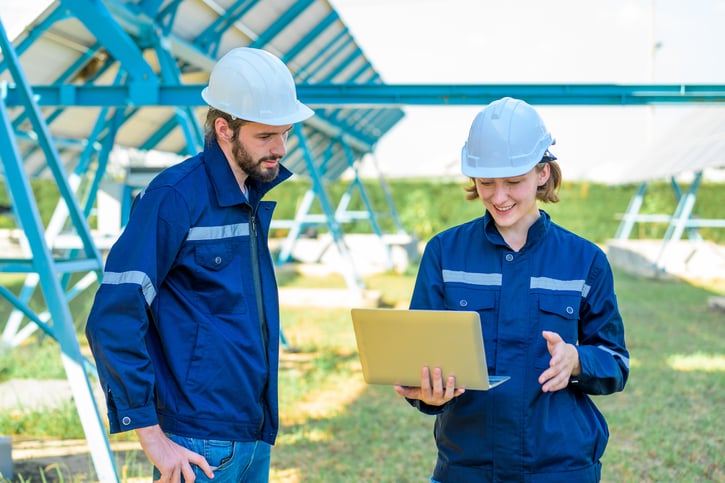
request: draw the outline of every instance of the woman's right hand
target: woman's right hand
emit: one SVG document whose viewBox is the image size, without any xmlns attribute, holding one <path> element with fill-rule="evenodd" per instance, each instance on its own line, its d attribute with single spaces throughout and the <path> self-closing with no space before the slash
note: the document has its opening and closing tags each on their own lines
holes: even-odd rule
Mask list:
<svg viewBox="0 0 725 483">
<path fill-rule="evenodd" d="M 411 399 L 417 399 L 423 401 L 426 405 L 438 406 L 443 405 L 455 397 L 459 396 L 465 392 L 465 388 L 455 388 L 455 375 L 449 375 L 444 383 L 442 371 L 439 367 L 433 368 L 432 377 L 428 366 L 424 366 L 421 371 L 421 382 L 420 387 L 395 385 L 394 389 L 398 395 Z"/>
</svg>

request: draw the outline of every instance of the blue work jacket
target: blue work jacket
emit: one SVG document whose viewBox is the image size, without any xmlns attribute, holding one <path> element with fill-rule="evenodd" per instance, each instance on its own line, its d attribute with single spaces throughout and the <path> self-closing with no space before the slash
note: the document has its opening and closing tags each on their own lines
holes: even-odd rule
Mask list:
<svg viewBox="0 0 725 483">
<path fill-rule="evenodd" d="M 219 145 L 213 140 L 203 152 L 161 172 L 135 200 L 128 223 L 109 253 L 102 281 L 89 316 L 86 331 L 97 365 L 101 385 L 106 395 L 111 433 L 157 424 L 165 431 L 184 436 L 207 439 L 274 442 L 278 431 L 278 398 L 279 304 L 274 269 L 266 238 L 276 202 L 260 200 L 265 193 L 292 174 L 282 166 L 278 178 L 265 184 L 248 180 L 245 198 Z"/>
<path fill-rule="evenodd" d="M 426 414 L 437 414 L 434 431 L 439 454 L 432 478 L 442 482 L 525 482 L 598 481 L 600 477 L 600 460 L 608 440 L 608 426 L 588 394 L 609 394 L 623 389 L 629 373 L 629 354 L 625 346 L 624 329 L 618 309 L 610 266 L 604 254 L 597 246 L 553 223 L 544 211 L 530 228 L 525 246 L 517 253 L 508 247 L 488 213 L 483 217 L 445 231 L 432 238 L 425 249 L 410 305 L 410 309 L 472 310 L 480 313 L 489 373 L 510 376 L 510 380 L 489 391 L 468 391 L 442 406 L 429 406 L 417 400 L 408 401 Z M 577 345 L 582 372 L 565 390 L 543 393 L 538 378 L 549 366 L 550 357 L 542 330 L 555 331 L 567 342 Z"/>
</svg>

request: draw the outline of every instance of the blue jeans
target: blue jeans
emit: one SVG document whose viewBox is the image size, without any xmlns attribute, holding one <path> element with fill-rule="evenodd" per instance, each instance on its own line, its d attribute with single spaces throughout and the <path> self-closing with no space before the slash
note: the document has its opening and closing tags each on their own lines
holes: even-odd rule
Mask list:
<svg viewBox="0 0 725 483">
<path fill-rule="evenodd" d="M 214 472 L 214 479 L 210 480 L 198 466 L 192 465 L 197 482 L 232 483 L 265 483 L 269 482 L 271 446 L 263 441 L 249 442 L 206 440 L 167 434 L 170 439 L 180 445 L 205 457 Z M 154 482 L 160 478 L 160 472 L 154 466 L 153 475 Z"/>
</svg>

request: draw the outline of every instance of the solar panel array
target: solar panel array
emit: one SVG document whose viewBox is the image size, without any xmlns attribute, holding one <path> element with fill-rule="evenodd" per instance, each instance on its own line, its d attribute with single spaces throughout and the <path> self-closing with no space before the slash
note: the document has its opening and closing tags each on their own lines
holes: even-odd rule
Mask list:
<svg viewBox="0 0 725 483">
<path fill-rule="evenodd" d="M 54 1 L 13 41 L 18 57 L 30 85 L 95 86 L 130 86 L 135 94 L 154 93 L 154 86 L 205 84 L 216 60 L 232 48 L 246 46 L 261 48 L 276 54 L 288 65 L 298 84 L 383 84 L 382 80 L 330 3 L 324 0 L 240 0 L 174 0 L 154 1 L 110 0 L 89 3 L 81 0 Z M 156 150 L 186 156 L 201 149 L 200 123 L 206 113 L 200 95 L 197 104 L 188 106 L 105 106 L 101 99 L 96 107 L 62 106 L 44 107 L 43 112 L 64 163 L 69 169 L 75 169 L 110 143 L 143 151 Z M 317 107 L 316 116 L 303 124 L 304 143 L 296 136 L 291 137 L 286 165 L 299 174 L 309 174 L 310 160 L 324 179 L 337 179 L 351 163 L 350 154 L 356 159 L 372 150 L 377 141 L 404 116 L 398 107 L 351 108 Z M 11 114 L 25 162 L 32 172 L 43 168 L 44 160 L 37 148 L 22 109 L 13 107 Z M 3 64 L 0 69 L 0 80 L 10 78 Z M 92 94 L 101 97 L 105 94 L 99 89 Z"/>
</svg>

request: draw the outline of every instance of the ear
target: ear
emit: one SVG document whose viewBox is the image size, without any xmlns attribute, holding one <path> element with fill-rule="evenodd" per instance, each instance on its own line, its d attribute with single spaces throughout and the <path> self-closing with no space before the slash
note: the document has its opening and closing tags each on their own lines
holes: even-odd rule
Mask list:
<svg viewBox="0 0 725 483">
<path fill-rule="evenodd" d="M 222 141 L 230 142 L 233 136 L 232 131 L 227 121 L 221 117 L 217 117 L 214 122 L 214 126 L 218 141 Z"/>
<path fill-rule="evenodd" d="M 543 186 L 548 180 L 550 176 L 551 171 L 550 170 L 550 163 L 546 162 L 542 164 L 541 170 L 537 171 L 538 182 L 538 186 Z"/>
</svg>

